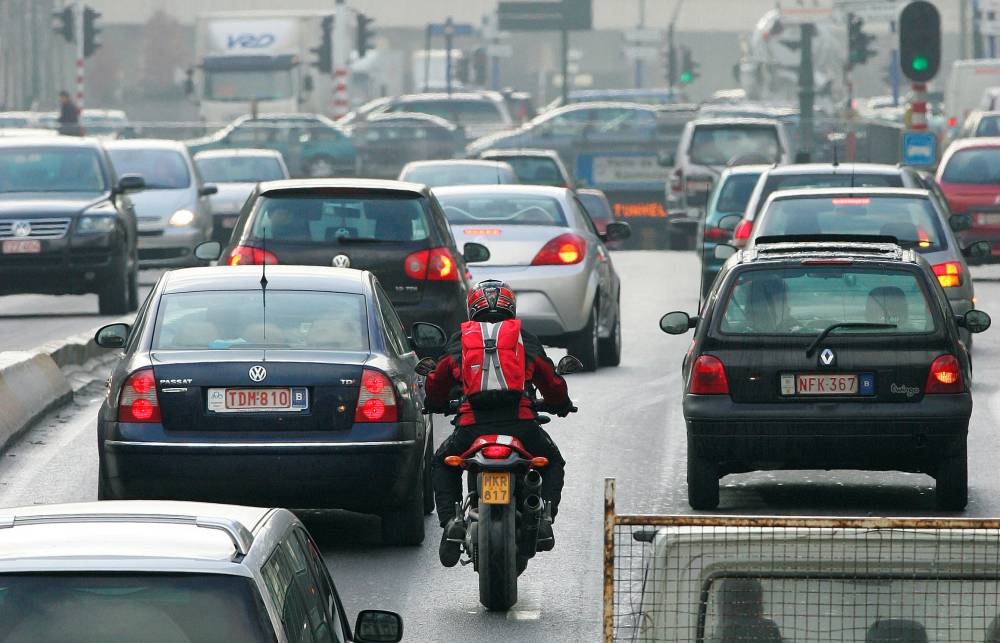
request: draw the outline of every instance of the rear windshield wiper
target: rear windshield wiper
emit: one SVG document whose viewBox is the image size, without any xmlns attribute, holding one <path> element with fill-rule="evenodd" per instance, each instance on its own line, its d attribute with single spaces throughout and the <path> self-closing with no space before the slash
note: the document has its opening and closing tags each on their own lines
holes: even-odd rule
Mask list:
<svg viewBox="0 0 1000 643">
<path fill-rule="evenodd" d="M 821 342 L 834 330 L 840 328 L 867 329 L 892 329 L 897 328 L 897 324 L 885 323 L 863 322 L 839 322 L 830 325 L 823 330 L 808 347 L 806 353 L 806 357 L 811 357 Z"/>
<path fill-rule="evenodd" d="M 374 238 L 339 236 L 335 239 L 340 243 L 372 243 L 387 242 L 388 240 Z"/>
</svg>

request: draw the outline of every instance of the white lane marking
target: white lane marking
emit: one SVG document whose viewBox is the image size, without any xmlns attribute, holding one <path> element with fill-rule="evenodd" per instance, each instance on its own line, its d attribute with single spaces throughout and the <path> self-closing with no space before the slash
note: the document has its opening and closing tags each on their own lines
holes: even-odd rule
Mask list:
<svg viewBox="0 0 1000 643">
<path fill-rule="evenodd" d="M 539 620 L 542 612 L 541 607 L 540 592 L 533 589 L 527 590 L 522 586 L 518 603 L 517 602 L 513 608 L 507 612 L 506 620 L 525 621 Z"/>
</svg>

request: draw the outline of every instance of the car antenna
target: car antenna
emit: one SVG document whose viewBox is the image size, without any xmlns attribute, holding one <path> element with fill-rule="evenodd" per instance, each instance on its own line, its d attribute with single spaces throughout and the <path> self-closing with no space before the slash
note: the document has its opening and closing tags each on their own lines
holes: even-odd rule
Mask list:
<svg viewBox="0 0 1000 643">
<path fill-rule="evenodd" d="M 832 166 L 835 168 L 839 166 L 838 151 L 837 141 L 833 141 L 833 157 Z"/>
<path fill-rule="evenodd" d="M 262 290 L 262 309 L 263 319 L 262 330 L 264 343 L 266 347 L 266 289 L 268 282 L 266 275 L 267 253 L 266 249 L 267 229 L 266 225 L 262 227 L 262 263 L 261 261 L 262 273 L 260 283 Z"/>
</svg>

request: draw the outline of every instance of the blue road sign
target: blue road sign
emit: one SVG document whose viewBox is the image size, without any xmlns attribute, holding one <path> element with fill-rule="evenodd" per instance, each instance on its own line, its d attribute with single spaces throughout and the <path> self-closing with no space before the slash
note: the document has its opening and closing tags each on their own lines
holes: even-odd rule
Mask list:
<svg viewBox="0 0 1000 643">
<path fill-rule="evenodd" d="M 933 166 L 937 160 L 937 139 L 933 133 L 926 131 L 905 131 L 902 137 L 902 163 L 906 165 L 921 166 Z"/>
<path fill-rule="evenodd" d="M 474 25 L 466 23 L 449 23 L 432 23 L 428 25 L 431 36 L 472 36 L 475 32 Z"/>
</svg>

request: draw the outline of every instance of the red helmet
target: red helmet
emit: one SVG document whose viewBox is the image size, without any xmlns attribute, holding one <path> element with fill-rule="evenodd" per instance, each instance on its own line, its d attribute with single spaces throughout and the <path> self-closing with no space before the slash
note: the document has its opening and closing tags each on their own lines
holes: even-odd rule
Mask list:
<svg viewBox="0 0 1000 643">
<path fill-rule="evenodd" d="M 467 304 L 469 319 L 475 321 L 500 321 L 504 319 L 510 319 L 516 317 L 516 296 L 511 288 L 504 282 L 497 280 L 490 279 L 479 282 L 468 291 Z"/>
</svg>

